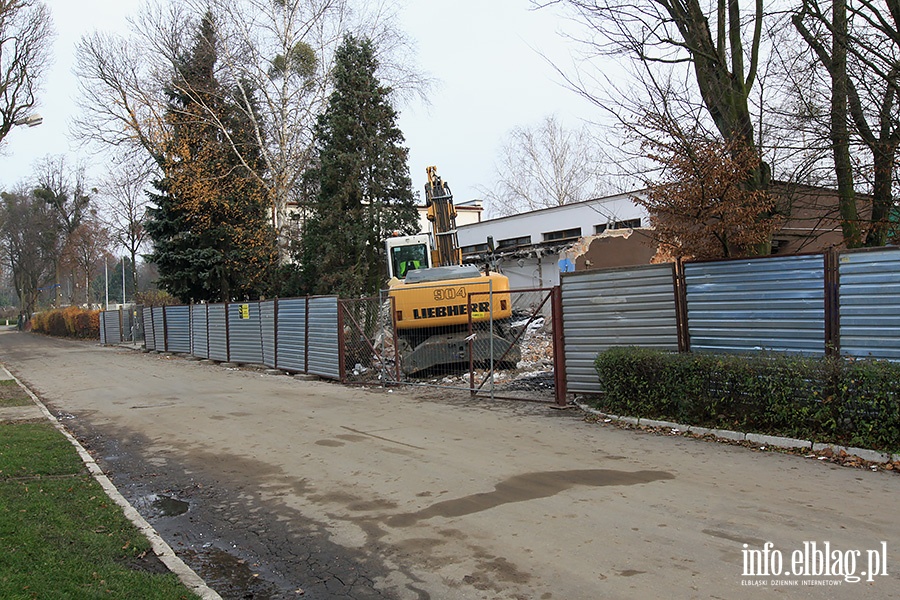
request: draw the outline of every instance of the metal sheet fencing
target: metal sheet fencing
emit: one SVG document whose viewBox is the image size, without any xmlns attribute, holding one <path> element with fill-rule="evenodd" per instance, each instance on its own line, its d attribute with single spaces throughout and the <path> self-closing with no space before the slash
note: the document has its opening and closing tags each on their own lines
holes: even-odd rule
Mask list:
<svg viewBox="0 0 900 600">
<path fill-rule="evenodd" d="M 276 365 L 276 343 L 277 339 L 276 330 L 276 301 L 266 301 L 260 303 L 259 307 L 260 313 L 260 333 L 262 340 L 262 363 L 267 366 L 274 368 Z"/>
<path fill-rule="evenodd" d="M 736 260 L 685 264 L 685 275 L 690 346 L 693 351 L 742 352 L 766 350 L 813 355 L 825 354 L 825 264 L 823 255 L 778 257 L 740 261 Z"/>
<path fill-rule="evenodd" d="M 871 356 L 896 360 L 900 359 L 900 252 L 896 248 L 883 250 L 845 253 L 839 256 L 839 301 L 840 331 L 839 338 L 841 353 L 858 357 Z"/>
<path fill-rule="evenodd" d="M 206 359 L 209 358 L 209 345 L 207 315 L 207 304 L 191 305 L 191 354 L 200 358 Z"/>
<path fill-rule="evenodd" d="M 585 271 L 561 274 L 563 336 L 565 341 L 565 369 L 568 392 L 596 393 L 600 391 L 594 360 L 601 351 L 616 346 L 641 346 L 677 350 L 678 344 L 673 268 L 672 264 L 661 264 L 622 269 Z"/>
<path fill-rule="evenodd" d="M 236 363 L 247 364 L 263 364 L 259 302 L 246 302 L 244 303 L 232 303 L 227 305 L 228 321 L 228 332 L 229 360 Z"/>
<path fill-rule="evenodd" d="M 144 327 L 144 331 L 145 347 L 149 350 L 156 350 L 156 339 L 153 327 L 152 314 L 152 307 L 144 307 L 142 310 L 142 320 Z"/>
<path fill-rule="evenodd" d="M 166 328 L 166 348 L 168 352 L 185 353 L 191 353 L 190 306 L 180 305 L 178 306 L 168 306 L 164 307 Z"/>
<path fill-rule="evenodd" d="M 154 307 L 151 309 L 154 332 L 156 343 L 156 350 L 160 351 L 164 351 L 168 349 L 167 346 L 164 307 Z"/>
<path fill-rule="evenodd" d="M 208 312 L 209 359 L 225 362 L 229 360 L 228 351 L 228 336 L 226 316 L 226 306 L 223 304 L 211 304 L 207 306 Z"/>
<path fill-rule="evenodd" d="M 308 349 L 308 373 L 337 379 L 341 378 L 340 352 L 338 330 L 338 297 L 311 297 L 308 304 L 309 316 Z"/>
<path fill-rule="evenodd" d="M 120 308 L 119 310 L 107 312 L 108 318 L 105 325 L 107 336 L 106 334 L 108 344 L 120 344 L 125 338 L 122 325 L 123 325 L 123 312 Z"/>
<path fill-rule="evenodd" d="M 278 325 L 278 334 L 276 342 L 276 368 L 292 372 L 306 372 L 307 316 L 307 298 L 293 298 L 293 299 L 278 300 L 276 317 Z"/>
</svg>

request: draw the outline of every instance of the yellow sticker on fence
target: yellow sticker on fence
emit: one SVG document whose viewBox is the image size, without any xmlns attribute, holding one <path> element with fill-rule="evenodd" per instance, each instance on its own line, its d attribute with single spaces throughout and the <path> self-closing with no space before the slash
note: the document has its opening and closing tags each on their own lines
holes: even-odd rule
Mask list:
<svg viewBox="0 0 900 600">
<path fill-rule="evenodd" d="M 239 310 L 240 318 L 245 320 L 250 318 L 249 304 L 241 304 Z"/>
</svg>

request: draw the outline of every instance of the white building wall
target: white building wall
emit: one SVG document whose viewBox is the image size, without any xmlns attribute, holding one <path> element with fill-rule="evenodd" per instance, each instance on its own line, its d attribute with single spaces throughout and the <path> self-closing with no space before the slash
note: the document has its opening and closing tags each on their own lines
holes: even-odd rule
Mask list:
<svg viewBox="0 0 900 600">
<path fill-rule="evenodd" d="M 648 212 L 631 200 L 632 194 L 623 194 L 615 196 L 545 209 L 517 215 L 493 219 L 458 227 L 458 236 L 460 247 L 484 245 L 488 236 L 492 236 L 496 248 L 502 240 L 529 237 L 535 254 L 521 258 L 510 257 L 499 259 L 498 269 L 509 278 L 511 289 L 551 288 L 560 284 L 560 262 L 565 258 L 558 252 L 543 254 L 540 245 L 544 243 L 544 233 L 580 228 L 580 238 L 596 234 L 596 225 L 606 225 L 610 228 L 617 221 L 640 219 L 643 227 L 649 226 Z"/>
<path fill-rule="evenodd" d="M 595 235 L 595 226 L 633 219 L 640 218 L 643 226 L 649 225 L 647 212 L 644 208 L 634 203 L 630 193 L 605 198 L 539 210 L 527 213 L 487 220 L 457 227 L 460 247 L 485 244 L 488 236 L 493 236 L 495 245 L 504 240 L 530 235 L 532 244 L 540 244 L 544 241 L 543 234 L 577 227 L 581 227 L 581 236 Z"/>
</svg>

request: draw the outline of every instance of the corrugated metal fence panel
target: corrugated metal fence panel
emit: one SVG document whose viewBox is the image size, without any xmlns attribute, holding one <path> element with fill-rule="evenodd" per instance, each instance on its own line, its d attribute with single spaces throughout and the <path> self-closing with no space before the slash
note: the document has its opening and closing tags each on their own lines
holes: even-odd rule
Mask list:
<svg viewBox="0 0 900 600">
<path fill-rule="evenodd" d="M 197 304 L 191 306 L 191 354 L 204 359 L 209 358 L 208 330 L 207 319 L 207 304 Z"/>
<path fill-rule="evenodd" d="M 142 319 L 144 332 L 145 346 L 148 350 L 156 350 L 156 345 L 155 332 L 153 328 L 152 311 L 152 307 L 144 307 L 142 310 Z"/>
<path fill-rule="evenodd" d="M 210 304 L 208 307 L 208 326 L 209 348 L 209 358 L 217 361 L 224 362 L 228 360 L 228 344 L 226 324 L 226 310 L 224 304 Z"/>
<path fill-rule="evenodd" d="M 295 298 L 291 299 L 280 299 L 277 304 L 277 321 L 278 327 L 276 368 L 293 372 L 305 372 L 306 366 L 306 309 L 307 303 L 305 298 Z"/>
<path fill-rule="evenodd" d="M 106 311 L 103 313 L 106 317 L 105 325 L 104 326 L 106 333 L 106 344 L 118 344 L 122 342 L 123 337 L 121 327 L 121 315 L 119 310 L 115 311 Z"/>
<path fill-rule="evenodd" d="M 107 345 L 106 325 L 107 315 L 107 311 L 100 312 L 100 341 L 101 345 Z"/>
<path fill-rule="evenodd" d="M 870 357 L 900 360 L 900 250 L 881 250 L 841 254 L 839 258 L 839 279 L 840 345 L 841 353 L 859 357 Z"/>
<path fill-rule="evenodd" d="M 309 299 L 309 348 L 308 373 L 335 379 L 340 379 L 340 367 L 338 325 L 338 297 L 314 297 Z"/>
<path fill-rule="evenodd" d="M 276 360 L 275 350 L 276 344 L 276 332 L 275 325 L 276 301 L 265 301 L 260 304 L 260 326 L 262 338 L 262 361 L 264 365 L 275 368 Z"/>
<path fill-rule="evenodd" d="M 263 360 L 262 353 L 262 344 L 260 324 L 259 302 L 247 302 L 243 303 L 229 303 L 228 308 L 229 334 L 230 362 L 246 364 L 262 364 Z"/>
<path fill-rule="evenodd" d="M 171 352 L 182 353 L 190 353 L 191 349 L 190 306 L 184 305 L 177 306 L 165 306 L 165 315 L 167 338 L 167 350 Z"/>
<path fill-rule="evenodd" d="M 776 257 L 742 261 L 736 260 L 685 264 L 688 321 L 691 351 L 738 352 L 765 350 L 813 355 L 825 354 L 824 276 L 824 255 Z"/>
<path fill-rule="evenodd" d="M 152 307 L 152 316 L 155 340 L 155 349 L 159 351 L 163 351 L 167 350 L 167 341 L 164 316 L 164 307 Z"/>
<path fill-rule="evenodd" d="M 674 350 L 678 349 L 673 269 L 671 263 L 622 269 L 586 271 L 561 274 L 562 314 L 565 346 L 566 381 L 569 392 L 595 393 L 601 390 L 593 361 L 600 352 L 614 346 L 640 346 Z"/>
</svg>

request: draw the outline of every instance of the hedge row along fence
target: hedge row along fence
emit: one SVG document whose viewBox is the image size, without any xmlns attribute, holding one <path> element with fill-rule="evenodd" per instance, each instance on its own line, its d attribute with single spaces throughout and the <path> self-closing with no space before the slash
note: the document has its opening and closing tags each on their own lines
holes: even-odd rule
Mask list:
<svg viewBox="0 0 900 600">
<path fill-rule="evenodd" d="M 633 347 L 615 347 L 598 354 L 595 365 L 604 393 L 596 399 L 596 407 L 606 413 L 667 420 L 699 426 L 792 437 L 820 442 L 868 448 L 888 452 L 900 452 L 900 364 L 887 361 L 838 357 L 806 357 L 766 354 L 744 355 L 687 354 Z"/>
<path fill-rule="evenodd" d="M 100 311 L 88 310 L 73 306 L 62 309 L 58 309 L 41 312 L 32 316 L 30 326 L 32 331 L 60 337 L 68 337 L 88 339 L 99 339 L 99 317 Z"/>
</svg>

